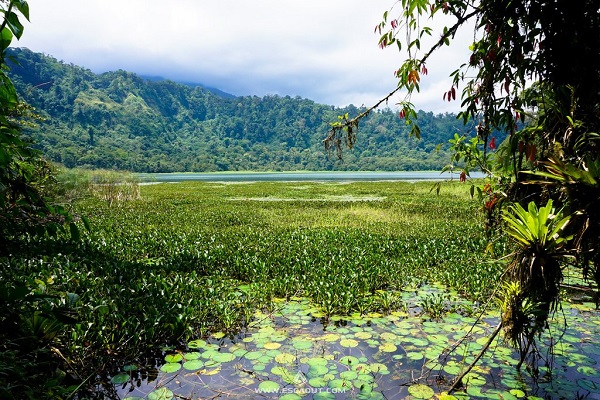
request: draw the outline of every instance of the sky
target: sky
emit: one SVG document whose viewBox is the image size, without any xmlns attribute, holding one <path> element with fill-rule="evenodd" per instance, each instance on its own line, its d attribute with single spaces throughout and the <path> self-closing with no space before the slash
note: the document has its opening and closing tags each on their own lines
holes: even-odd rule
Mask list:
<svg viewBox="0 0 600 400">
<path fill-rule="evenodd" d="M 44 53 L 63 61 L 84 67 L 98 73 L 122 69 L 142 75 L 158 76 L 177 81 L 199 83 L 236 95 L 276 95 L 308 98 L 319 103 L 343 107 L 349 104 L 370 106 L 393 90 L 397 83 L 393 73 L 407 56 L 394 47 L 383 50 L 377 46 L 379 37 L 373 30 L 382 19 L 384 11 L 392 9 L 396 0 L 305 0 L 301 1 L 267 0 L 29 0 L 31 23 L 26 23 L 23 37 L 12 45 Z M 450 73 L 468 59 L 469 35 L 456 37 L 456 44 L 439 52 L 426 64 L 430 75 L 422 78 L 420 94 L 411 98 L 416 108 L 437 113 L 458 111 L 459 102 L 444 102 L 442 96 L 451 86 Z M 392 109 L 406 95 L 401 93 L 391 99 L 389 105 Z"/>
</svg>

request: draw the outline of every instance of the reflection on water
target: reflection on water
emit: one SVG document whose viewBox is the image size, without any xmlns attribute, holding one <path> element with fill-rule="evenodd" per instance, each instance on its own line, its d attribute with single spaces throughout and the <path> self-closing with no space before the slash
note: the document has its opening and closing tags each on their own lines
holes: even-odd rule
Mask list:
<svg viewBox="0 0 600 400">
<path fill-rule="evenodd" d="M 418 315 L 418 306 L 423 297 L 438 289 L 430 288 L 426 291 L 403 293 L 408 311 L 362 316 L 357 314 L 323 321 L 320 312 L 305 299 L 280 300 L 276 311 L 270 313 L 256 312 L 254 321 L 247 331 L 231 339 L 219 332 L 204 340 L 194 340 L 178 351 L 167 352 L 157 374 L 140 379 L 139 373 L 131 366 L 113 378 L 114 387 L 120 399 L 202 399 L 219 397 L 285 399 L 343 399 L 347 398 L 378 399 L 432 398 L 448 390 L 450 381 L 464 369 L 482 349 L 498 318 L 492 314 L 485 314 L 474 327 L 475 317 L 461 315 L 461 311 L 470 307 L 452 303 L 443 319 L 434 321 Z M 519 358 L 516 353 L 498 340 L 493 343 L 489 352 L 465 379 L 462 391 L 454 394 L 457 398 L 542 399 L 579 398 L 600 399 L 600 373 L 597 368 L 600 357 L 600 346 L 597 342 L 600 326 L 597 312 L 586 304 L 565 305 L 565 314 L 560 316 L 544 340 L 546 344 L 560 340 L 556 347 L 556 355 L 540 362 L 535 371 L 538 379 L 533 379 L 531 374 L 514 370 Z"/>
</svg>

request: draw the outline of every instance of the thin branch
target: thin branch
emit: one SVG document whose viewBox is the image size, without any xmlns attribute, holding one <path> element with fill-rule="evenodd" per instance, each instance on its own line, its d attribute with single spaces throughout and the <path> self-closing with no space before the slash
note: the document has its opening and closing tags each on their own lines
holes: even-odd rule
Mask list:
<svg viewBox="0 0 600 400">
<path fill-rule="evenodd" d="M 462 381 L 465 376 L 470 372 L 480 359 L 487 350 L 493 341 L 500 331 L 502 327 L 502 321 L 497 326 L 480 352 L 470 365 L 455 379 L 453 384 L 447 393 L 451 394 L 454 391 L 460 386 L 462 385 Z"/>
<path fill-rule="evenodd" d="M 359 121 L 370 114 L 374 110 L 378 108 L 382 104 L 390 99 L 394 95 L 404 87 L 403 85 L 398 85 L 398 87 L 381 99 L 374 105 L 369 108 L 355 117 L 332 127 L 328 135 L 323 141 L 325 144 L 334 142 L 337 132 L 345 128 L 353 127 L 357 126 Z M 475 8 L 472 12 L 458 19 L 458 21 L 449 29 L 440 38 L 418 62 L 418 66 L 424 64 L 431 55 L 439 48 L 445 44 L 447 39 L 454 36 L 459 28 L 468 20 L 480 12 L 479 8 Z"/>
</svg>

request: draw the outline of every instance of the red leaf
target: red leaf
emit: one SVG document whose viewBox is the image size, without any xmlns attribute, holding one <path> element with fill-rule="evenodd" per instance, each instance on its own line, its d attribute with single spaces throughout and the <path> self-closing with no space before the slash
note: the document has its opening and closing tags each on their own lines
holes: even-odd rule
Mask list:
<svg viewBox="0 0 600 400">
<path fill-rule="evenodd" d="M 485 208 L 489 211 L 491 211 L 494 207 L 498 200 L 496 196 L 493 196 L 491 199 L 485 202 Z"/>
</svg>

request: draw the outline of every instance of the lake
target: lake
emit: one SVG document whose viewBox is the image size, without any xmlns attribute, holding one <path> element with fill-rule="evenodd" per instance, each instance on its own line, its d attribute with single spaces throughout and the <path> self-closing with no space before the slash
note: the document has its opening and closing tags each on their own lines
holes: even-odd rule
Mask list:
<svg viewBox="0 0 600 400">
<path fill-rule="evenodd" d="M 241 182 L 258 181 L 397 181 L 436 180 L 459 179 L 459 174 L 446 172 L 442 173 L 438 171 L 344 171 L 302 172 L 224 172 L 202 173 L 170 173 L 136 174 L 143 182 L 170 182 L 193 181 Z M 471 174 L 473 178 L 481 178 L 484 174 L 476 172 Z"/>
</svg>

